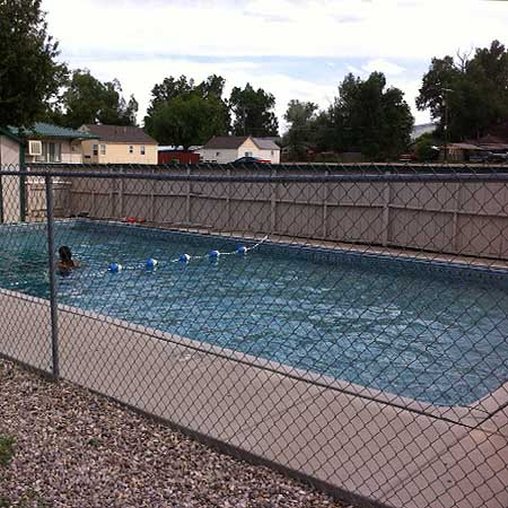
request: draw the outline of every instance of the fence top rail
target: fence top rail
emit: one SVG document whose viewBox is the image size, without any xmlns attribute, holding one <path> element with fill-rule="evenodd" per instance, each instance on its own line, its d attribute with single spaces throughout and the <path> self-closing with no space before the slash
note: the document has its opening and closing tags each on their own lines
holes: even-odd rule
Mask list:
<svg viewBox="0 0 508 508">
<path fill-rule="evenodd" d="M 90 163 L 77 164 L 37 162 L 24 165 L 31 167 L 58 168 L 71 168 L 75 167 L 97 169 L 110 168 L 115 170 L 136 169 L 147 171 L 196 170 L 231 169 L 256 168 L 256 170 L 284 172 L 285 171 L 333 171 L 352 172 L 365 171 L 388 172 L 426 172 L 430 170 L 438 172 L 463 171 L 467 172 L 498 171 L 508 171 L 508 163 L 443 163 L 439 162 L 425 163 L 378 162 L 348 163 L 309 163 L 287 162 L 278 164 L 264 163 L 242 165 L 234 162 L 226 163 L 216 163 L 202 162 L 194 164 L 169 163 L 165 164 L 113 163 L 102 164 Z"/>
<path fill-rule="evenodd" d="M 213 182 L 284 183 L 367 182 L 462 182 L 466 181 L 479 182 L 508 182 L 508 168 L 481 168 L 477 170 L 463 166 L 444 170 L 440 167 L 430 166 L 426 168 L 427 172 L 415 171 L 408 168 L 394 168 L 394 172 L 380 171 L 375 166 L 359 167 L 353 172 L 350 165 L 347 171 L 333 173 L 329 170 L 342 171 L 342 167 L 321 168 L 322 173 L 290 174 L 280 173 L 280 169 L 287 170 L 296 169 L 288 166 L 261 168 L 263 172 L 247 174 L 236 174 L 230 171 L 226 174 L 195 174 L 201 170 L 211 170 L 212 166 L 177 166 L 179 171 L 186 170 L 178 173 L 170 171 L 171 167 L 127 166 L 107 166 L 103 167 L 82 165 L 31 165 L 30 168 L 20 169 L 12 166 L 0 167 L 0 176 L 34 177 L 83 178 L 149 180 L 187 182 Z M 229 164 L 213 166 L 213 170 L 226 170 L 231 169 Z"/>
</svg>

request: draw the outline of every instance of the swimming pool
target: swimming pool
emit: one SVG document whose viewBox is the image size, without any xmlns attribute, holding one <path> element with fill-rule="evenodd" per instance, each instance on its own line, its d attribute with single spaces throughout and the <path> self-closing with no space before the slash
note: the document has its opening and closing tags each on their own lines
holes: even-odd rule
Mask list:
<svg viewBox="0 0 508 508">
<path fill-rule="evenodd" d="M 169 232 L 120 224 L 95 223 L 86 220 L 56 223 L 56 244 L 69 244 L 84 266 L 69 277 L 59 277 L 58 302 L 94 311 L 306 370 L 438 405 L 466 405 L 491 392 L 508 379 L 508 273 L 461 269 L 425 262 L 396 260 L 383 256 L 373 256 L 265 243 L 245 256 L 221 256 L 217 263 L 211 263 L 206 255 L 210 249 L 233 252 L 237 241 L 207 236 Z M 42 226 L 6 227 L 1 235 L 0 286 L 36 296 L 48 298 L 46 234 Z M 188 265 L 172 262 L 184 252 L 203 259 L 193 259 Z M 158 270 L 147 271 L 144 265 L 147 257 L 159 259 Z M 119 262 L 126 268 L 115 275 L 107 270 L 110 261 Z"/>
</svg>

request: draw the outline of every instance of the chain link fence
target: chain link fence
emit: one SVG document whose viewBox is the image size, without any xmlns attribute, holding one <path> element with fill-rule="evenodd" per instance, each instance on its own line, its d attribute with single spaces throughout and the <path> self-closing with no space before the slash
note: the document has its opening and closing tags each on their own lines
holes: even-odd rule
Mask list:
<svg viewBox="0 0 508 508">
<path fill-rule="evenodd" d="M 365 506 L 416 507 L 507 507 L 508 499 L 508 168 L 374 166 L 255 166 L 92 167 L 39 165 L 27 168 L 2 167 L 0 191 L 0 354 L 101 393 L 164 420 L 196 436 L 309 481 L 343 499 Z"/>
</svg>

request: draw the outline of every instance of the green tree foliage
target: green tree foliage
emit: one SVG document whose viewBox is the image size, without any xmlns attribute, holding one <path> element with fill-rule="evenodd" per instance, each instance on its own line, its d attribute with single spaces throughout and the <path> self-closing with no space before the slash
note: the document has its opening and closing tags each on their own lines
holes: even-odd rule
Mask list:
<svg viewBox="0 0 508 508">
<path fill-rule="evenodd" d="M 303 161 L 307 160 L 307 150 L 315 145 L 314 135 L 315 135 L 317 105 L 311 102 L 303 102 L 296 100 L 291 100 L 288 105 L 284 118 L 289 125 L 289 128 L 283 138 L 283 145 L 288 147 L 288 159 L 294 161 Z"/>
<path fill-rule="evenodd" d="M 47 26 L 44 13 L 40 10 L 41 0 L 0 0 L 0 125 L 28 126 L 44 114 L 48 103 L 57 95 L 59 87 L 67 72 L 65 66 L 55 60 L 59 53 L 58 44 L 47 32 Z"/>
<path fill-rule="evenodd" d="M 193 144 L 202 144 L 215 135 L 224 135 L 228 133 L 230 122 L 230 118 L 227 104 L 222 98 L 225 81 L 221 76 L 212 75 L 200 84 L 196 85 L 193 79 L 187 79 L 184 75 L 178 78 L 168 77 L 164 79 L 162 83 L 155 85 L 152 90 L 152 96 L 145 120 L 145 127 L 148 133 L 160 143 L 177 146 L 181 145 L 186 148 Z"/>
<path fill-rule="evenodd" d="M 180 96 L 186 96 L 195 89 L 194 81 L 191 77 L 189 80 L 183 75 L 176 79 L 171 76 L 164 79 L 163 82 L 154 86 L 151 92 L 152 97 L 150 105 L 147 112 L 149 117 L 159 105 L 166 103 Z"/>
<path fill-rule="evenodd" d="M 367 80 L 363 81 L 351 74 L 347 75 L 339 87 L 339 95 L 328 112 L 328 120 L 322 119 L 325 139 L 321 143 L 324 147 L 341 152 L 350 151 L 358 151 L 371 160 L 389 160 L 395 158 L 407 148 L 410 140 L 410 134 L 414 121 L 408 105 L 405 101 L 401 90 L 393 87 L 386 89 L 386 80 L 383 74 L 378 72 L 373 72 Z"/>
<path fill-rule="evenodd" d="M 426 133 L 415 139 L 413 148 L 416 160 L 422 162 L 428 162 L 437 161 L 439 156 L 439 141 L 435 138 L 433 133 Z"/>
<path fill-rule="evenodd" d="M 115 79 L 111 82 L 102 82 L 97 79 L 87 70 L 78 69 L 73 72 L 72 77 L 65 87 L 60 103 L 49 116 L 54 121 L 68 127 L 77 128 L 84 124 L 92 124 L 99 123 L 117 125 L 136 125 L 136 116 L 138 109 L 138 103 L 132 95 L 127 103 L 122 95 L 122 89 L 119 81 Z"/>
<path fill-rule="evenodd" d="M 251 135 L 259 137 L 266 136 L 278 136 L 278 122 L 273 109 L 275 105 L 275 97 L 271 94 L 266 92 L 262 89 L 255 90 L 248 82 L 243 90 L 238 87 L 234 87 L 230 96 L 229 103 L 231 110 L 234 114 L 233 131 L 233 135 Z"/>
<path fill-rule="evenodd" d="M 443 58 L 433 58 L 428 72 L 424 76 L 416 103 L 420 110 L 429 109 L 433 119 L 438 121 L 439 125 L 438 133 L 443 137 L 446 124 L 449 132 L 449 139 L 457 141 L 482 136 L 490 126 L 508 120 L 508 53 L 503 45 L 498 41 L 493 41 L 489 48 L 476 49 L 473 58 L 463 56 L 456 59 L 448 55 Z"/>
</svg>

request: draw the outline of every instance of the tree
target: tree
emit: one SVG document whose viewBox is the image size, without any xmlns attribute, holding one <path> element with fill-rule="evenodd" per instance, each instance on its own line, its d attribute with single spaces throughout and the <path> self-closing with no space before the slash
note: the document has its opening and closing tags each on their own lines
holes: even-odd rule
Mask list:
<svg viewBox="0 0 508 508">
<path fill-rule="evenodd" d="M 217 100 L 206 99 L 197 94 L 192 94 L 188 96 L 180 96 L 158 106 L 154 111 L 146 124 L 148 132 L 161 144 L 182 146 L 186 149 L 193 144 L 203 144 L 214 135 L 225 134 L 224 127 L 222 104 Z"/>
<path fill-rule="evenodd" d="M 262 89 L 255 90 L 248 82 L 243 90 L 238 87 L 234 87 L 230 96 L 229 103 L 231 110 L 234 114 L 235 118 L 233 125 L 233 134 L 238 135 L 251 135 L 260 137 L 265 136 L 278 136 L 278 122 L 273 110 L 275 103 L 275 97 L 271 94 L 266 92 Z"/>
<path fill-rule="evenodd" d="M 145 119 L 145 127 L 148 133 L 160 143 L 188 148 L 191 144 L 202 144 L 215 135 L 223 135 L 228 133 L 230 122 L 228 107 L 222 97 L 225 81 L 221 76 L 212 75 L 196 86 L 193 79 L 187 79 L 185 75 L 177 79 L 170 77 L 165 78 L 162 83 L 155 85 L 152 90 L 152 98 Z"/>
<path fill-rule="evenodd" d="M 439 142 L 435 138 L 433 133 L 424 133 L 414 141 L 414 153 L 417 161 L 424 162 L 428 162 L 437 161 L 439 156 L 439 150 L 438 146 Z"/>
<path fill-rule="evenodd" d="M 122 90 L 120 82 L 116 79 L 110 82 L 102 82 L 97 79 L 87 70 L 78 69 L 73 72 L 71 80 L 67 83 L 60 102 L 52 114 L 52 119 L 68 127 L 77 128 L 84 124 L 93 124 L 98 123 L 118 125 L 136 125 L 136 116 L 138 109 L 138 103 L 132 95 L 127 103 L 121 94 Z"/>
<path fill-rule="evenodd" d="M 211 98 L 221 99 L 224 91 L 225 79 L 220 76 L 214 75 L 210 76 L 196 87 L 196 90 L 204 99 Z"/>
<path fill-rule="evenodd" d="M 283 144 L 288 147 L 288 156 L 289 160 L 301 161 L 307 159 L 307 149 L 314 144 L 314 130 L 316 119 L 316 113 L 318 106 L 311 102 L 303 102 L 296 100 L 291 100 L 288 105 L 284 118 L 290 125 L 283 139 Z"/>
<path fill-rule="evenodd" d="M 193 79 L 187 80 L 186 76 L 183 75 L 176 79 L 171 76 L 164 79 L 162 83 L 154 85 L 154 86 L 151 92 L 152 98 L 147 112 L 147 116 L 151 116 L 159 105 L 166 103 L 180 96 L 187 95 L 195 88 Z"/>
<path fill-rule="evenodd" d="M 339 86 L 339 95 L 328 112 L 328 129 L 334 135 L 326 134 L 329 141 L 328 149 L 340 151 L 358 151 L 372 160 L 388 160 L 398 157 L 408 146 L 410 139 L 410 134 L 414 121 L 408 105 L 405 101 L 401 90 L 393 87 L 386 89 L 386 80 L 383 74 L 378 72 L 373 72 L 367 80 L 363 81 L 349 73 Z"/>
<path fill-rule="evenodd" d="M 416 102 L 420 110 L 429 109 L 433 119 L 439 122 L 438 134 L 443 138 L 445 127 L 448 129 L 449 139 L 458 141 L 482 136 L 490 126 L 508 120 L 508 53 L 503 45 L 498 41 L 493 41 L 489 48 L 476 49 L 472 59 L 467 55 L 458 56 L 457 61 L 452 57 L 433 58 L 428 71 L 423 77 L 422 84 Z"/>
<path fill-rule="evenodd" d="M 41 0 L 0 0 L 0 125 L 29 126 L 44 113 L 49 102 L 57 95 L 59 87 L 67 72 L 64 64 L 55 61 L 59 53 L 58 44 L 47 32 L 47 26 L 44 13 L 40 10 Z"/>
</svg>

